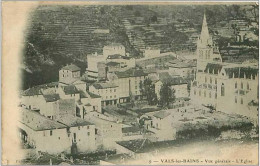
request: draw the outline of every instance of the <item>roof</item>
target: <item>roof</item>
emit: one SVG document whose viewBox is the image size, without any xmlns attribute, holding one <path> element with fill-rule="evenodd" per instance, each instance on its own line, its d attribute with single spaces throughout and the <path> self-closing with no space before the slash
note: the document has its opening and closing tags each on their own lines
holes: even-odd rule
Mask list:
<svg viewBox="0 0 260 166">
<path fill-rule="evenodd" d="M 206 66 L 205 70 L 204 71 L 204 72 L 212 74 L 218 74 L 221 70 L 223 66 L 223 64 L 217 63 L 208 63 Z"/>
<path fill-rule="evenodd" d="M 117 62 L 116 62 L 109 62 L 105 65 L 110 66 L 116 66 L 121 64 Z"/>
<path fill-rule="evenodd" d="M 56 120 L 59 122 L 69 127 L 85 126 L 89 125 L 93 125 L 93 124 L 85 120 L 78 117 L 73 116 L 71 115 L 67 115 L 65 116 L 61 116 Z"/>
<path fill-rule="evenodd" d="M 164 119 L 164 118 L 169 116 L 170 114 L 170 113 L 163 111 L 161 111 L 157 113 L 152 116 L 162 119 Z"/>
<path fill-rule="evenodd" d="M 233 78 L 234 75 L 234 78 L 243 78 L 245 77 L 247 79 L 251 79 L 251 75 L 254 80 L 255 78 L 258 74 L 258 70 L 257 68 L 247 67 L 234 67 L 232 68 L 226 68 L 224 69 L 226 73 L 226 74 L 229 78 Z"/>
<path fill-rule="evenodd" d="M 138 139 L 134 140 L 124 141 L 115 142 L 118 144 L 136 153 L 143 153 L 151 151 L 153 149 L 152 142 L 147 139 Z"/>
<path fill-rule="evenodd" d="M 73 64 L 69 64 L 71 65 L 67 65 L 63 67 L 62 66 L 62 70 L 69 70 L 73 72 L 82 70 L 77 66 Z"/>
<path fill-rule="evenodd" d="M 140 69 L 139 69 L 132 68 L 125 71 L 119 72 L 115 72 L 115 74 L 116 74 L 118 78 L 122 78 L 135 77 L 147 76 L 149 74 L 144 73 L 144 71 Z"/>
<path fill-rule="evenodd" d="M 174 77 L 170 76 L 171 75 L 167 72 L 162 72 L 164 73 L 159 73 L 159 80 L 163 81 L 162 82 L 162 83 L 170 85 L 176 85 L 187 84 L 187 80 L 186 80 L 179 76 L 178 77 Z"/>
<path fill-rule="evenodd" d="M 58 82 L 50 82 L 52 83 L 41 84 L 43 85 L 38 85 L 23 91 L 22 95 L 25 96 L 29 96 L 40 95 L 44 94 L 42 92 L 42 90 L 50 88 L 58 87 Z"/>
<path fill-rule="evenodd" d="M 46 102 L 53 102 L 59 100 L 60 98 L 59 94 L 50 94 L 46 95 L 43 95 L 44 98 Z"/>
<path fill-rule="evenodd" d="M 96 83 L 92 85 L 97 89 L 103 89 L 110 88 L 114 88 L 119 87 L 113 83 L 107 82 L 103 83 Z"/>
<path fill-rule="evenodd" d="M 27 126 L 35 131 L 49 130 L 56 129 L 65 128 L 68 126 L 59 123 L 44 116 L 36 112 L 22 108 L 21 109 L 21 115 L 20 122 Z"/>
<path fill-rule="evenodd" d="M 135 126 L 129 126 L 131 127 L 126 127 L 122 128 L 122 133 L 131 133 L 129 132 L 134 133 L 142 131 L 141 130 L 139 127 Z"/>
<path fill-rule="evenodd" d="M 132 59 L 129 57 L 118 54 L 112 54 L 114 55 L 110 55 L 106 58 L 109 59 Z"/>
<path fill-rule="evenodd" d="M 92 98 L 100 98 L 102 97 L 89 91 L 87 91 L 88 95 Z"/>
<path fill-rule="evenodd" d="M 66 95 L 79 93 L 78 88 L 77 90 L 76 86 L 72 85 L 67 85 L 69 86 L 64 86 L 64 88 L 63 89 Z"/>
</svg>

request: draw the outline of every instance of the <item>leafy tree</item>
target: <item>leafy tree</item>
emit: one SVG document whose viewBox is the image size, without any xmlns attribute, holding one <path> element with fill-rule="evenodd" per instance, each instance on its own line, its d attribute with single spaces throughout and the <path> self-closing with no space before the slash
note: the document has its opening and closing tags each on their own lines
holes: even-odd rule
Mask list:
<svg viewBox="0 0 260 166">
<path fill-rule="evenodd" d="M 141 93 L 144 97 L 145 95 L 149 105 L 156 105 L 157 103 L 157 96 L 155 92 L 155 87 L 153 83 L 152 85 L 152 81 L 148 78 L 146 78 L 143 83 L 141 81 L 140 84 Z"/>
<path fill-rule="evenodd" d="M 175 101 L 175 91 L 174 89 L 172 90 L 169 84 L 163 84 L 160 90 L 160 104 L 164 107 L 169 107 L 170 103 Z"/>
</svg>

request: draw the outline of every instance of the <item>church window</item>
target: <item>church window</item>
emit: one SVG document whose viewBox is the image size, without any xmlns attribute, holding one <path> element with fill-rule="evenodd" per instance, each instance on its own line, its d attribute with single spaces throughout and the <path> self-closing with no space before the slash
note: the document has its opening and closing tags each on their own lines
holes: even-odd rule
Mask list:
<svg viewBox="0 0 260 166">
<path fill-rule="evenodd" d="M 221 89 L 221 96 L 224 96 L 225 94 L 225 87 L 223 83 L 222 82 Z"/>
</svg>

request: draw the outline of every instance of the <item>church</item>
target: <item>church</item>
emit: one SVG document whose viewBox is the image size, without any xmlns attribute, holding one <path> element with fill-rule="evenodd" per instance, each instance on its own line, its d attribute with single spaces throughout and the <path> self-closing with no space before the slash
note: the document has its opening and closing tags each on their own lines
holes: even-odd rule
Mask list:
<svg viewBox="0 0 260 166">
<path fill-rule="evenodd" d="M 197 42 L 197 50 L 196 54 L 197 58 L 197 66 L 195 79 L 191 82 L 191 92 L 190 94 L 192 103 L 196 105 L 201 105 L 213 108 L 214 110 L 224 112 L 230 114 L 239 114 L 243 116 L 246 116 L 252 120 L 254 124 L 258 124 L 258 102 L 259 98 L 258 89 L 258 63 L 227 63 L 223 62 L 217 46 L 213 42 L 212 38 L 209 33 L 205 13 L 204 15 L 202 27 L 201 34 Z"/>
</svg>

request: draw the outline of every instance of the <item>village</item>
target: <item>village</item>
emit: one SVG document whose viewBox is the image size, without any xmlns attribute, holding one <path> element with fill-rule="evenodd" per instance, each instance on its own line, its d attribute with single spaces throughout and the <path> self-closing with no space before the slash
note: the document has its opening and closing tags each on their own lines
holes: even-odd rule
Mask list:
<svg viewBox="0 0 260 166">
<path fill-rule="evenodd" d="M 31 87 L 21 92 L 19 109 L 21 113 L 18 129 L 23 149 L 28 152 L 24 163 L 34 163 L 39 161 L 56 164 L 66 163 L 71 164 L 126 164 L 135 159 L 141 158 L 147 155 L 163 153 L 165 149 L 199 139 L 211 139 L 218 141 L 229 139 L 253 139 L 258 137 L 258 102 L 259 98 L 258 69 L 258 61 L 245 61 L 241 63 L 223 62 L 221 54 L 208 29 L 206 15 L 204 14 L 201 32 L 195 40 L 196 50 L 191 49 L 187 52 L 172 52 L 162 51 L 158 48 L 152 47 L 143 48 L 143 57 L 136 58 L 126 51 L 125 46 L 120 43 L 113 43 L 104 46 L 102 53 L 94 52 L 86 56 L 87 66 L 85 73 L 81 73 L 82 69 L 72 62 L 59 69 L 59 81 L 44 84 Z M 131 34 L 131 24 L 125 20 L 124 24 Z M 239 42 L 244 39 L 241 33 L 236 37 Z M 137 43 L 136 47 L 142 46 Z"/>
</svg>

